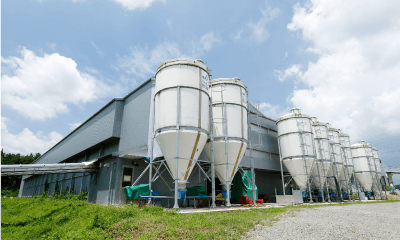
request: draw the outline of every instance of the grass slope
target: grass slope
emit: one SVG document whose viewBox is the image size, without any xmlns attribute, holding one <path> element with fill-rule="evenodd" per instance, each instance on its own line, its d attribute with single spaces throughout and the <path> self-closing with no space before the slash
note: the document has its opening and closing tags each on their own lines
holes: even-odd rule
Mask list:
<svg viewBox="0 0 400 240">
<path fill-rule="evenodd" d="M 210 213 L 184 215 L 176 214 L 175 210 L 167 210 L 157 207 L 146 207 L 139 210 L 136 205 L 122 207 L 106 206 L 95 204 L 85 204 L 84 200 L 71 197 L 67 199 L 39 198 L 25 198 L 1 199 L 1 239 L 41 239 L 45 238 L 56 239 L 103 239 L 114 238 L 121 239 L 140 238 L 144 239 L 155 238 L 185 239 L 190 238 L 207 239 L 240 238 L 244 232 L 261 223 L 267 224 L 278 219 L 275 217 L 286 210 L 286 208 L 258 209 L 242 211 Z"/>
<path fill-rule="evenodd" d="M 137 238 L 142 239 L 157 238 L 180 239 L 224 239 L 229 238 L 237 239 L 257 224 L 270 225 L 273 221 L 277 221 L 279 214 L 296 207 L 261 209 L 256 209 L 241 211 L 222 212 L 185 215 L 176 214 L 174 210 L 166 210 L 156 207 L 147 207 L 140 209 L 135 205 L 121 207 L 107 206 L 96 204 L 85 204 L 85 200 L 80 200 L 78 196 L 66 196 L 62 198 L 27 198 L 1 199 L 1 239 L 42 239 L 46 238 L 55 239 L 126 239 Z"/>
</svg>

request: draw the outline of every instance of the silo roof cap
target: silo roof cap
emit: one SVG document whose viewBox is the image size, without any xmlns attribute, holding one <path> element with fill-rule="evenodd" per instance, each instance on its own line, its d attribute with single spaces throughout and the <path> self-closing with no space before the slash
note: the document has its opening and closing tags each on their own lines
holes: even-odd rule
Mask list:
<svg viewBox="0 0 400 240">
<path fill-rule="evenodd" d="M 340 131 L 339 136 L 345 137 L 349 137 L 349 135 L 345 133 L 341 132 Z"/>
<path fill-rule="evenodd" d="M 238 85 L 244 88 L 246 88 L 246 87 L 242 81 L 241 82 L 240 78 L 234 77 L 236 78 L 222 78 L 214 79 L 210 82 L 211 86 L 221 84 L 233 84 Z"/>
<path fill-rule="evenodd" d="M 351 148 L 355 149 L 358 148 L 368 148 L 368 146 L 365 142 L 361 140 L 361 141 L 358 142 L 358 143 L 351 145 Z"/>
<path fill-rule="evenodd" d="M 318 121 L 319 120 L 315 117 L 311 117 L 312 125 L 315 126 L 323 126 L 327 127 L 327 123 L 325 123 Z"/>
<path fill-rule="evenodd" d="M 338 129 L 328 126 L 328 130 L 330 131 L 334 131 L 340 133 L 339 129 Z"/>
<path fill-rule="evenodd" d="M 177 59 L 172 59 L 164 62 L 157 67 L 156 74 L 162 69 L 168 66 L 177 65 L 188 65 L 197 66 L 201 68 L 208 73 L 209 71 L 208 69 L 202 60 L 198 59 L 195 60 L 186 58 L 175 58 Z"/>
<path fill-rule="evenodd" d="M 291 109 L 292 113 L 289 113 L 282 116 L 276 120 L 277 123 L 284 120 L 292 118 L 307 118 L 311 120 L 311 117 L 309 115 L 303 114 L 301 113 L 300 109 L 296 108 L 292 108 L 294 109 Z"/>
</svg>

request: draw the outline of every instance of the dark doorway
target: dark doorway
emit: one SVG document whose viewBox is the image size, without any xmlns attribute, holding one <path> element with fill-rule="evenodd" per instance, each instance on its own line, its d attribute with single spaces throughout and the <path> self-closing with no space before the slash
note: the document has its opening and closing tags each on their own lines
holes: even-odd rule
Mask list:
<svg viewBox="0 0 400 240">
<path fill-rule="evenodd" d="M 217 194 L 222 192 L 222 187 L 221 183 L 218 178 L 215 178 L 215 185 L 216 195 L 219 195 Z M 211 193 L 212 188 L 211 184 L 212 185 L 210 181 L 207 181 L 207 195 L 210 195 Z"/>
<path fill-rule="evenodd" d="M 133 168 L 131 167 L 124 167 L 123 169 L 122 186 L 123 187 L 127 186 L 131 186 L 132 184 L 132 178 Z"/>
</svg>

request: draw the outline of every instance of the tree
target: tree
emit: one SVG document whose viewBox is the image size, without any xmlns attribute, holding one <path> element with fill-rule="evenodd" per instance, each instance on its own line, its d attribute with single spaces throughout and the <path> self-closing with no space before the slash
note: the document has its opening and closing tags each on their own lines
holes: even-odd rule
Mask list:
<svg viewBox="0 0 400 240">
<path fill-rule="evenodd" d="M 31 152 L 31 154 L 25 156 L 20 154 L 6 153 L 4 153 L 2 148 L 1 153 L 1 164 L 3 165 L 16 164 L 30 164 L 40 157 L 41 155 L 40 153 L 36 153 L 34 156 Z M 21 185 L 22 176 L 2 176 L 1 179 L 1 194 L 2 196 L 6 195 L 7 196 L 17 196 L 19 191 L 20 183 Z"/>
</svg>

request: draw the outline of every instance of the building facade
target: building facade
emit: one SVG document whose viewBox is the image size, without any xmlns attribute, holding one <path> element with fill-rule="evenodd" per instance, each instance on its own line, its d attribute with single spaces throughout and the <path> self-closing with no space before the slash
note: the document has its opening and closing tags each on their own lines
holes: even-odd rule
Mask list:
<svg viewBox="0 0 400 240">
<path fill-rule="evenodd" d="M 55 163 L 72 163 L 92 161 L 98 161 L 100 167 L 98 171 L 90 173 L 70 173 L 24 176 L 20 188 L 20 197 L 30 197 L 34 194 L 40 195 L 47 190 L 50 197 L 56 190 L 59 194 L 64 191 L 73 192 L 77 194 L 83 191 L 88 193 L 88 202 L 104 204 L 124 204 L 126 200 L 123 187 L 132 185 L 148 165 L 149 147 L 151 143 L 152 121 L 152 97 L 154 93 L 155 78 L 150 78 L 133 91 L 123 98 L 115 98 L 40 157 L 34 163 L 38 164 Z M 274 195 L 276 190 L 282 189 L 281 173 L 278 146 L 276 121 L 265 116 L 255 107 L 250 105 L 249 125 L 250 139 L 253 145 L 248 147 L 240 165 L 245 169 L 251 168 L 251 159 L 253 160 L 256 176 L 256 184 L 260 194 L 267 194 Z M 152 189 L 157 191 L 161 195 L 172 196 L 174 185 L 172 178 L 166 170 L 152 185 Z M 210 192 L 211 186 L 199 168 L 194 170 L 189 179 L 187 187 L 202 185 Z M 136 184 L 144 184 L 149 183 L 148 170 Z M 162 157 L 162 154 L 156 143 L 153 150 L 154 157 Z M 164 206 L 172 206 L 173 201 L 164 200 L 160 203 Z M 199 159 L 208 160 L 204 151 Z M 219 190 L 218 180 L 215 188 Z"/>
</svg>

